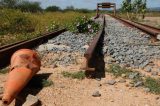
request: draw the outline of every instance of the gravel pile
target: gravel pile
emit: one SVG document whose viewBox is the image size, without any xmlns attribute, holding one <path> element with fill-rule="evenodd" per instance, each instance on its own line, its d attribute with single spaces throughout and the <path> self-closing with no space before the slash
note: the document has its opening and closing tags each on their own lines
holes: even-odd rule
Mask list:
<svg viewBox="0 0 160 106">
<path fill-rule="evenodd" d="M 53 64 L 53 60 L 56 64 L 62 65 L 66 65 L 75 63 L 77 57 L 76 57 L 75 53 L 79 53 L 82 56 L 85 52 L 89 46 L 88 45 L 91 40 L 92 42 L 93 36 L 94 35 L 80 34 L 74 34 L 68 31 L 67 31 L 63 33 L 58 36 L 53 38 L 53 39 L 48 40 L 48 42 L 39 46 L 36 50 L 39 52 L 42 57 L 42 58 L 46 56 L 46 53 L 51 53 L 55 54 L 55 53 L 59 54 L 63 54 L 64 55 L 59 55 L 57 60 L 57 57 L 55 61 L 52 59 L 52 55 L 48 60 L 45 61 L 52 61 L 50 62 L 45 62 L 49 64 L 49 65 Z M 53 58 L 55 58 L 54 56 Z"/>
<path fill-rule="evenodd" d="M 109 16 L 107 16 L 106 19 L 106 23 L 107 25 L 105 29 L 106 33 L 106 35 L 104 39 L 104 45 L 103 52 L 109 54 L 107 55 L 111 55 L 111 57 L 115 59 L 116 63 L 124 65 L 128 65 L 135 68 L 143 68 L 147 65 L 154 59 L 158 58 L 160 55 L 160 46 L 155 46 L 151 45 L 150 38 L 150 36 L 141 32 L 140 30 L 134 28 L 130 28 L 125 26 L 118 21 L 114 19 Z"/>
</svg>

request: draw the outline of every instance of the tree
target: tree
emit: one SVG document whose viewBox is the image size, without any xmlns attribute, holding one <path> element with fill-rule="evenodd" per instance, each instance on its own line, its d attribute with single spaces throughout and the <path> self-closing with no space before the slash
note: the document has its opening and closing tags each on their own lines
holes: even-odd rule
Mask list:
<svg viewBox="0 0 160 106">
<path fill-rule="evenodd" d="M 146 2 L 146 0 L 135 0 L 133 4 L 135 12 L 136 12 L 136 16 L 141 15 L 142 15 L 142 19 L 144 19 L 146 11 L 147 11 Z"/>
<path fill-rule="evenodd" d="M 75 11 L 74 6 L 67 6 L 65 10 L 66 11 L 74 11 L 74 9 Z"/>
<path fill-rule="evenodd" d="M 46 8 L 45 11 L 51 11 L 52 12 L 57 11 L 61 11 L 60 7 L 56 6 L 50 6 Z"/>
<path fill-rule="evenodd" d="M 24 12 L 41 12 L 42 10 L 41 6 L 40 8 L 40 3 L 38 2 L 32 2 L 26 1 L 22 1 L 22 2 L 18 4 L 16 8 L 19 9 Z"/>
<path fill-rule="evenodd" d="M 15 7 L 18 3 L 20 0 L 0 0 L 0 5 L 1 7 L 10 8 L 15 8 Z"/>
<path fill-rule="evenodd" d="M 126 12 L 127 14 L 128 19 L 133 18 L 133 15 L 131 18 L 129 13 L 135 13 L 135 18 L 138 18 L 140 14 L 141 16 L 142 14 L 142 19 L 144 19 L 146 11 L 147 11 L 146 2 L 148 1 L 144 0 L 134 0 L 132 3 L 131 0 L 124 0 L 122 3 L 122 9 L 121 7 L 122 12 Z"/>
<path fill-rule="evenodd" d="M 127 14 L 128 19 L 130 19 L 130 17 L 129 13 L 132 12 L 133 12 L 133 7 L 131 1 L 132 0 L 124 0 L 122 3 L 122 7 L 121 8 L 122 12 L 126 12 Z"/>
</svg>

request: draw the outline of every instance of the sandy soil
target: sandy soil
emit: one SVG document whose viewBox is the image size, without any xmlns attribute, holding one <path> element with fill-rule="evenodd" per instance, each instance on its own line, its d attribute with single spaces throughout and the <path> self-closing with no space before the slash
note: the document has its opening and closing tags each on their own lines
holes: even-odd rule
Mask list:
<svg viewBox="0 0 160 106">
<path fill-rule="evenodd" d="M 157 27 L 159 27 L 160 29 L 160 17 L 145 17 L 145 22 L 142 23 L 150 25 Z"/>
<path fill-rule="evenodd" d="M 145 92 L 143 88 L 139 87 L 139 88 L 128 87 L 129 81 L 128 79 L 127 82 L 123 83 L 118 82 L 119 80 L 121 78 L 113 78 L 115 77 L 111 75 L 107 73 L 106 72 L 106 77 L 104 78 L 100 81 L 98 81 L 94 79 L 88 79 L 80 80 L 68 78 L 64 78 L 61 74 L 62 71 L 75 72 L 80 70 L 80 65 L 74 66 L 76 65 L 71 65 L 73 66 L 64 67 L 60 67 L 52 69 L 50 68 L 42 68 L 39 74 L 43 73 L 41 74 L 51 73 L 49 79 L 53 81 L 54 85 L 42 89 L 37 95 L 40 100 L 41 100 L 42 104 L 42 106 L 160 106 L 160 100 L 156 98 L 160 96 L 149 93 Z M 107 80 L 115 79 L 117 82 L 115 85 L 110 85 L 106 84 Z M 94 91 L 96 91 L 97 90 L 101 93 L 101 97 L 93 97 L 92 95 Z M 6 78 L 6 75 L 0 75 L 0 83 L 2 86 Z M 14 106 L 14 102 L 13 104 L 9 106 Z M 98 86 L 101 84 L 103 86 Z"/>
</svg>

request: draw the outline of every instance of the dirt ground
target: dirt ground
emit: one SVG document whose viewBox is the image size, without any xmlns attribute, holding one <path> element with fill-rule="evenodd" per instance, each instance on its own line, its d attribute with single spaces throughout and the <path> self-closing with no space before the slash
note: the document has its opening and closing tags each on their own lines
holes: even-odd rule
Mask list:
<svg viewBox="0 0 160 106">
<path fill-rule="evenodd" d="M 158 95 L 151 94 L 144 91 L 144 88 L 138 87 L 139 88 L 130 87 L 128 86 L 129 82 L 129 80 L 128 80 L 124 83 L 122 83 L 118 82 L 121 78 L 116 78 L 113 76 L 107 73 L 106 74 L 105 78 L 103 78 L 99 81 L 94 79 L 89 79 L 85 78 L 84 80 L 73 79 L 69 78 L 64 78 L 61 73 L 63 71 L 74 72 L 79 71 L 81 66 L 79 65 L 76 66 L 74 65 L 66 67 L 64 67 L 50 68 L 42 68 L 40 72 L 37 74 L 45 74 L 49 73 L 50 74 L 49 79 L 53 81 L 54 85 L 44 88 L 35 95 L 40 99 L 41 103 L 42 101 L 42 106 L 160 106 L 160 100 Z M 0 75 L 0 85 L 2 86 L 4 83 L 6 79 L 6 75 Z M 107 81 L 113 79 L 117 81 L 116 85 L 110 85 L 106 84 Z M 98 97 L 94 97 L 92 96 L 93 92 L 98 90 L 102 96 Z M 9 106 L 14 106 L 14 101 L 13 103 Z"/>
<path fill-rule="evenodd" d="M 147 24 L 152 26 L 159 27 L 160 29 L 160 17 L 145 17 L 144 22 L 141 23 Z"/>
</svg>

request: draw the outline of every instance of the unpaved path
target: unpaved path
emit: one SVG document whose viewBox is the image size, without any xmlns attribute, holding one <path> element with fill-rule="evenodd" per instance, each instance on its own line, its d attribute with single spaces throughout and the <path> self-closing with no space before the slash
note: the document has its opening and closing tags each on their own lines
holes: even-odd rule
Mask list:
<svg viewBox="0 0 160 106">
<path fill-rule="evenodd" d="M 54 85 L 42 89 L 37 95 L 40 100 L 41 100 L 42 104 L 42 106 L 160 106 L 160 100 L 156 98 L 159 96 L 150 93 L 146 93 L 143 89 L 144 88 L 137 88 L 129 87 L 126 85 L 130 82 L 129 81 L 122 83 L 118 83 L 119 78 L 115 78 L 111 75 L 107 73 L 105 78 L 101 79 L 101 81 L 98 81 L 94 79 L 88 79 L 80 80 L 68 78 L 64 78 L 61 74 L 62 71 L 74 72 L 79 71 L 80 66 L 71 66 L 67 67 L 59 67 L 54 69 L 46 68 L 42 69 L 39 73 L 52 73 L 50 77 L 48 78 L 51 79 L 54 83 Z M 115 79 L 117 82 L 115 85 L 110 85 L 106 84 L 107 80 Z M 94 91 L 96 91 L 97 90 L 101 93 L 101 97 L 93 97 L 92 95 Z M 6 75 L 0 75 L 0 84 L 3 84 L 3 82 L 6 77 Z M 102 84 L 102 86 L 98 85 Z M 14 106 L 14 104 L 10 106 Z"/>
</svg>

